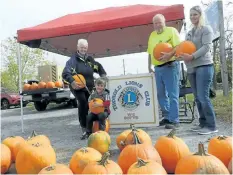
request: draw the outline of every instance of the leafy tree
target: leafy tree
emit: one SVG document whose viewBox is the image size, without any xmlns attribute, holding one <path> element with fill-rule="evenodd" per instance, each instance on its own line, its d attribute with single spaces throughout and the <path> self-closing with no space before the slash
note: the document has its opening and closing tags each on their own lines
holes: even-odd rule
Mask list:
<svg viewBox="0 0 233 175">
<path fill-rule="evenodd" d="M 18 92 L 19 90 L 19 71 L 18 67 L 17 48 L 17 43 L 16 39 L 12 38 L 8 38 L 8 39 L 2 42 L 1 47 L 2 64 L 1 71 L 1 86 L 7 88 L 12 91 Z M 46 60 L 46 52 L 40 49 L 33 49 L 26 46 L 20 44 L 21 68 L 22 82 L 26 79 L 34 79 L 36 78 L 38 73 L 37 68 L 38 66 L 43 65 L 49 64 L 49 61 Z"/>
</svg>

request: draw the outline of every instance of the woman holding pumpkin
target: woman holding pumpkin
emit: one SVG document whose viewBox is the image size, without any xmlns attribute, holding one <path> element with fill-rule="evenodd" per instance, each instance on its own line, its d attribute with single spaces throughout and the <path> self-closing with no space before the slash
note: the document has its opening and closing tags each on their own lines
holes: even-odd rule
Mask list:
<svg viewBox="0 0 233 175">
<path fill-rule="evenodd" d="M 183 54 L 179 57 L 184 60 L 187 67 L 188 78 L 192 87 L 196 102 L 200 118 L 199 119 L 199 126 L 192 128 L 192 131 L 196 131 L 200 134 L 209 134 L 213 133 L 218 132 L 216 125 L 216 119 L 213 107 L 209 98 L 210 87 L 212 82 L 214 71 L 213 62 L 211 54 L 211 46 L 213 38 L 213 32 L 209 26 L 205 26 L 203 18 L 203 12 L 200 6 L 195 6 L 190 9 L 190 19 L 194 27 L 188 32 L 186 36 L 186 40 L 192 41 L 196 47 L 196 51 L 192 54 Z"/>
<path fill-rule="evenodd" d="M 94 84 L 94 79 L 93 75 L 94 73 L 98 73 L 101 77 L 106 77 L 106 73 L 104 69 L 101 64 L 95 61 L 91 56 L 87 55 L 88 45 L 88 44 L 87 40 L 83 39 L 79 39 L 77 45 L 77 51 L 67 62 L 62 74 L 63 79 L 70 84 L 70 88 L 75 97 L 78 102 L 79 106 L 78 108 L 79 121 L 82 128 L 83 134 L 81 137 L 81 140 L 86 134 L 86 117 L 88 113 L 88 99 L 90 94 L 88 93 L 93 90 Z M 86 83 L 84 83 L 81 85 L 76 82 L 74 76 L 75 75 L 77 76 L 78 74 L 83 76 Z M 81 79 L 79 75 L 78 77 L 80 79 Z M 88 88 L 83 88 L 86 86 Z"/>
</svg>

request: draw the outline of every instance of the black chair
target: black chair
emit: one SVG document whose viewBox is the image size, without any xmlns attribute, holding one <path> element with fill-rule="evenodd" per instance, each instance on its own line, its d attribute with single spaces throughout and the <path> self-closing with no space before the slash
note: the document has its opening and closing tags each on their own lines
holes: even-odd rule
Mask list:
<svg viewBox="0 0 233 175">
<path fill-rule="evenodd" d="M 187 73 L 185 76 L 184 67 L 184 63 L 181 63 L 181 71 L 182 79 L 180 79 L 180 94 L 179 92 L 180 101 L 179 105 L 180 107 L 179 111 L 180 123 L 192 123 L 195 119 L 194 109 L 195 107 L 195 100 L 191 101 L 193 102 L 187 101 L 186 95 L 189 94 L 193 94 L 191 87 L 187 87 Z M 188 111 L 189 109 L 191 113 L 191 117 L 189 116 L 188 115 Z"/>
</svg>

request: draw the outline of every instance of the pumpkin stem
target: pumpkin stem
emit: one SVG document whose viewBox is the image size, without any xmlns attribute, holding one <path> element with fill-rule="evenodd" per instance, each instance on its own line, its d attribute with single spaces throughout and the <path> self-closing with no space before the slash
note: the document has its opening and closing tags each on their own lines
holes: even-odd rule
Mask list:
<svg viewBox="0 0 233 175">
<path fill-rule="evenodd" d="M 38 135 L 35 131 L 34 129 L 30 138 L 34 137 Z"/>
<path fill-rule="evenodd" d="M 108 164 L 108 159 L 110 155 L 109 151 L 108 153 L 107 151 L 106 154 L 105 152 L 101 159 L 102 160 L 98 161 L 99 165 L 107 166 L 105 165 Z"/>
<path fill-rule="evenodd" d="M 136 159 L 138 159 L 137 164 L 138 169 L 139 168 L 143 166 L 147 166 L 145 165 L 148 164 L 148 162 L 146 162 L 143 160 L 139 158 Z"/>
<path fill-rule="evenodd" d="M 227 137 L 228 136 L 221 135 L 220 136 L 219 135 L 217 139 L 221 140 L 225 140 Z"/>
<path fill-rule="evenodd" d="M 167 136 L 167 137 L 174 138 L 175 132 L 176 134 L 176 129 L 172 129 L 172 130 Z"/>
<path fill-rule="evenodd" d="M 83 149 L 82 147 L 80 151 L 83 153 L 87 153 L 89 151 L 85 148 L 87 147 L 83 147 Z"/>
<path fill-rule="evenodd" d="M 49 171 L 55 170 L 55 165 L 51 165 L 49 166 L 44 170 Z"/>
<path fill-rule="evenodd" d="M 207 156 L 208 156 L 210 155 L 206 153 L 204 147 L 204 145 L 201 141 L 198 145 L 198 152 L 193 155 Z"/>
<path fill-rule="evenodd" d="M 134 144 L 141 144 L 141 143 L 140 139 L 139 139 L 137 134 L 136 131 L 132 131 L 134 139 Z"/>
<path fill-rule="evenodd" d="M 123 146 L 125 146 L 126 145 L 124 141 L 120 141 L 120 145 Z"/>
</svg>

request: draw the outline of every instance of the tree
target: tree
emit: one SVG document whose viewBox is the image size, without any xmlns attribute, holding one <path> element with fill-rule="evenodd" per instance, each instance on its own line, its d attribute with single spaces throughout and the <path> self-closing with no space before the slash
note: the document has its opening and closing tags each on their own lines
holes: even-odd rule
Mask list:
<svg viewBox="0 0 233 175">
<path fill-rule="evenodd" d="M 2 55 L 1 53 L 2 58 L 1 79 L 1 86 L 7 88 L 12 91 L 17 92 L 19 91 L 19 73 L 17 55 L 17 43 L 16 39 L 12 38 L 8 38 L 8 39 L 2 42 L 1 47 Z M 21 74 L 22 76 L 22 81 L 26 79 L 33 79 L 37 78 L 37 67 L 41 65 L 45 65 L 50 63 L 46 59 L 46 52 L 41 50 L 42 49 L 33 49 L 26 46 L 20 44 L 20 51 L 22 70 Z"/>
</svg>

